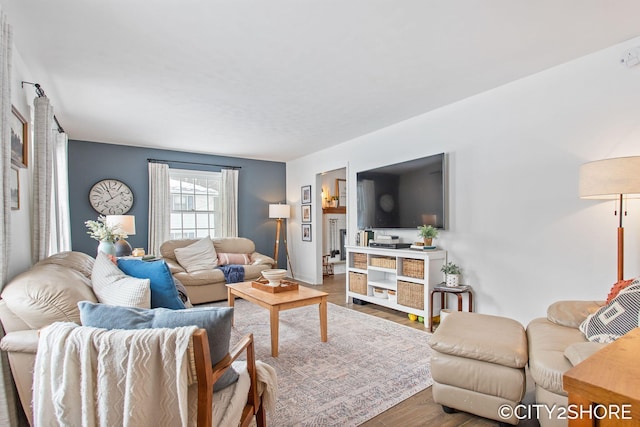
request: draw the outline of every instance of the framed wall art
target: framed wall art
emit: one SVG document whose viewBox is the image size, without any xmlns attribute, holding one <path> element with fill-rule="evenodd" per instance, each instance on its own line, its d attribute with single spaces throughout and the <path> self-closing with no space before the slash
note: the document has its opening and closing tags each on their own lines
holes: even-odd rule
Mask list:
<svg viewBox="0 0 640 427">
<path fill-rule="evenodd" d="M 301 208 L 301 222 L 306 223 L 311 222 L 311 205 L 302 205 Z"/>
<path fill-rule="evenodd" d="M 303 204 L 307 204 L 311 203 L 312 199 L 311 198 L 311 185 L 301 186 L 301 203 Z"/>
<path fill-rule="evenodd" d="M 311 228 L 311 224 L 302 224 L 302 241 L 312 241 Z"/>
<path fill-rule="evenodd" d="M 10 173 L 10 202 L 11 210 L 19 210 L 20 206 L 19 180 L 19 170 L 13 167 L 12 166 Z"/>
<path fill-rule="evenodd" d="M 12 113 L 10 117 L 11 149 L 11 163 L 17 167 L 26 168 L 28 163 L 28 126 L 27 122 L 14 106 L 12 106 Z"/>
</svg>

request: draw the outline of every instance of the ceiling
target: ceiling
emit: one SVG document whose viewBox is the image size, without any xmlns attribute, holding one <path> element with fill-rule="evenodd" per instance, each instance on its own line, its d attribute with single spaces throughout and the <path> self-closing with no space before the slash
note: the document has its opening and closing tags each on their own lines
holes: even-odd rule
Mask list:
<svg viewBox="0 0 640 427">
<path fill-rule="evenodd" d="M 525 1 L 503 0 L 226 0 L 108 0 L 0 0 L 2 7 L 14 29 L 14 43 L 34 82 L 40 83 L 55 107 L 56 116 L 72 139 L 279 161 L 288 161 L 340 143 L 640 35 L 640 3 L 636 0 L 535 0 Z"/>
</svg>

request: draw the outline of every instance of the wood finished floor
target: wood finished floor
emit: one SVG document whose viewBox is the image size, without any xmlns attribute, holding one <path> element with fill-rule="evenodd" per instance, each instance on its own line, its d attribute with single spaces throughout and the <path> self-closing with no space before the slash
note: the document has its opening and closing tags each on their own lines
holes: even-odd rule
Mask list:
<svg viewBox="0 0 640 427">
<path fill-rule="evenodd" d="M 434 403 L 430 386 L 425 390 L 416 394 L 372 419 L 361 425 L 367 427 L 385 427 L 440 426 L 444 427 L 463 426 L 471 427 L 484 426 L 496 426 L 497 422 L 465 413 L 445 414 L 440 405 Z M 334 304 L 349 308 L 424 331 L 426 335 L 426 329 L 422 323 L 410 321 L 405 313 L 400 312 L 372 304 L 362 305 L 356 305 L 351 303 L 346 303 L 345 288 L 345 274 L 338 274 L 330 276 L 325 276 L 322 285 L 312 287 L 329 293 L 328 301 Z"/>
</svg>

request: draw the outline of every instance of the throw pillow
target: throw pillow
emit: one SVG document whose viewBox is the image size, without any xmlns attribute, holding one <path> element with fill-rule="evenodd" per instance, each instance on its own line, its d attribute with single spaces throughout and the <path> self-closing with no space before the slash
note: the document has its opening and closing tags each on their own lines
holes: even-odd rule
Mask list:
<svg viewBox="0 0 640 427">
<path fill-rule="evenodd" d="M 176 259 L 179 263 L 189 274 L 197 271 L 214 269 L 218 264 L 218 260 L 213 243 L 209 236 L 208 236 L 188 246 L 181 248 L 176 248 L 174 252 Z"/>
<path fill-rule="evenodd" d="M 227 265 L 231 264 L 240 265 L 246 265 L 251 264 L 251 258 L 249 254 L 233 253 L 222 253 L 218 252 L 219 265 Z"/>
<path fill-rule="evenodd" d="M 619 294 L 619 292 L 629 286 L 634 280 L 635 279 L 631 279 L 629 280 L 622 280 L 615 283 L 612 287 L 607 297 L 606 303 L 608 304 L 614 298 Z"/>
<path fill-rule="evenodd" d="M 135 329 L 158 328 L 171 328 L 194 325 L 207 331 L 211 359 L 213 366 L 227 356 L 229 349 L 233 308 L 227 307 L 212 307 L 194 308 L 182 310 L 172 310 L 163 308 L 149 309 L 142 309 L 126 307 L 117 307 L 94 303 L 87 301 L 82 301 L 78 303 L 82 325 L 107 329 Z M 215 383 L 214 390 L 221 390 L 237 381 L 238 374 L 231 368 Z"/>
<path fill-rule="evenodd" d="M 640 280 L 636 279 L 628 287 L 620 291 L 616 297 L 608 304 L 604 306 L 596 312 L 586 318 L 584 322 L 580 325 L 580 329 L 589 341 L 607 343 L 612 342 L 633 329 L 639 326 L 640 304 Z"/>
<path fill-rule="evenodd" d="M 108 257 L 104 252 L 99 252 L 93 267 L 91 276 L 92 288 L 99 302 L 112 305 L 121 306 L 145 308 L 150 308 L 151 300 L 150 283 L 150 279 L 141 279 L 128 276 L 117 267 Z"/>
<path fill-rule="evenodd" d="M 172 309 L 184 309 L 185 306 L 180 297 L 175 284 L 174 279 L 165 261 L 161 260 L 149 262 L 135 259 L 119 259 L 117 262 L 118 267 L 126 274 L 138 278 L 146 278 L 150 280 L 151 300 L 151 308 L 157 308 L 162 307 Z"/>
</svg>

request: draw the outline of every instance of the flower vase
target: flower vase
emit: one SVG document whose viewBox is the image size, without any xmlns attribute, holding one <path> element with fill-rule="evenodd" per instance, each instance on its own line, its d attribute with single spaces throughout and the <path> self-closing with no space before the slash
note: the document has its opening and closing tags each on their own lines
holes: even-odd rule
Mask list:
<svg viewBox="0 0 640 427">
<path fill-rule="evenodd" d="M 116 254 L 116 248 L 114 242 L 106 241 L 100 241 L 99 246 L 98 244 L 97 252 L 103 252 L 108 255 L 112 255 L 115 256 Z"/>
</svg>

